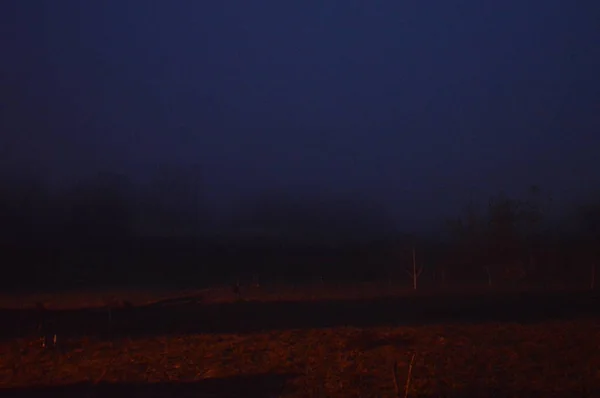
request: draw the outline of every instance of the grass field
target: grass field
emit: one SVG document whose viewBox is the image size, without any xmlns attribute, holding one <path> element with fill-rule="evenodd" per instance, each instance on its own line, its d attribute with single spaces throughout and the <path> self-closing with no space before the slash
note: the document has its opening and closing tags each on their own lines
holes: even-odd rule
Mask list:
<svg viewBox="0 0 600 398">
<path fill-rule="evenodd" d="M 172 294 L 162 300 L 140 300 L 131 307 L 114 309 L 108 323 L 107 310 L 66 308 L 51 311 L 59 337 L 57 349 L 41 349 L 35 335 L 31 333 L 35 315 L 32 309 L 5 309 L 0 311 L 4 327 L 0 332 L 0 396 L 127 397 L 403 397 L 410 362 L 414 358 L 408 391 L 410 397 L 470 396 L 477 397 L 555 397 L 600 396 L 600 324 L 598 295 L 588 292 L 535 293 L 513 292 L 464 295 L 411 295 L 364 299 L 276 300 L 237 302 L 224 300 L 206 303 L 189 300 L 189 295 L 175 301 Z"/>
</svg>

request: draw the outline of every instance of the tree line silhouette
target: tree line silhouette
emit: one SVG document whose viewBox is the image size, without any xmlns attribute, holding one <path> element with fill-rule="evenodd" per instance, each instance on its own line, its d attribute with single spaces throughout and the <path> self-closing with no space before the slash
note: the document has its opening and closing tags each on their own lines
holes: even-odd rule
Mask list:
<svg viewBox="0 0 600 398">
<path fill-rule="evenodd" d="M 600 255 L 600 199 L 577 207 L 571 218 L 551 223 L 546 213 L 551 201 L 550 194 L 533 185 L 522 199 L 500 194 L 491 197 L 487 203 L 468 203 L 463 212 L 439 227 L 445 233 L 437 236 L 417 236 L 396 226 L 383 209 L 370 202 L 351 198 L 334 199 L 269 195 L 247 204 L 226 223 L 216 222 L 204 200 L 201 183 L 193 173 L 178 172 L 173 169 L 159 172 L 148 184 L 135 184 L 123 174 L 102 172 L 62 189 L 50 189 L 41 179 L 4 176 L 0 181 L 0 260 L 3 264 L 1 289 L 54 289 L 123 284 L 127 285 L 162 284 L 200 286 L 258 277 L 272 282 L 327 281 L 343 282 L 374 280 L 400 282 L 412 287 L 410 272 L 420 270 L 421 287 L 475 285 L 493 287 L 566 285 L 595 287 L 595 271 Z"/>
</svg>

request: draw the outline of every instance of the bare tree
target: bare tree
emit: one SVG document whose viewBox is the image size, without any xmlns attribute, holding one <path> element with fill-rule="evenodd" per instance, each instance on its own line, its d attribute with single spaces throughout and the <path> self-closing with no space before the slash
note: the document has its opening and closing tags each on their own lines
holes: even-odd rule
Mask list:
<svg viewBox="0 0 600 398">
<path fill-rule="evenodd" d="M 412 285 L 414 290 L 417 290 L 418 284 L 418 278 L 419 278 L 423 271 L 423 266 L 417 267 L 416 260 L 416 250 L 414 245 L 412 248 L 412 266 L 410 270 L 406 270 L 406 271 L 411 278 L 412 280 Z"/>
<path fill-rule="evenodd" d="M 485 270 L 487 278 L 487 285 L 491 287 L 494 283 L 494 279 L 507 280 L 514 282 L 524 279 L 529 273 L 527 268 L 531 269 L 535 267 L 534 243 L 539 239 L 543 217 L 544 202 L 539 187 L 533 185 L 529 191 L 529 197 L 524 201 L 514 199 L 502 193 L 491 197 L 488 202 L 486 211 L 478 212 L 473 203 L 469 204 L 461 217 L 449 224 L 456 238 L 455 243 L 461 250 L 468 261 L 476 263 L 476 268 Z M 528 260 L 527 265 L 522 261 L 524 252 L 528 254 Z"/>
</svg>

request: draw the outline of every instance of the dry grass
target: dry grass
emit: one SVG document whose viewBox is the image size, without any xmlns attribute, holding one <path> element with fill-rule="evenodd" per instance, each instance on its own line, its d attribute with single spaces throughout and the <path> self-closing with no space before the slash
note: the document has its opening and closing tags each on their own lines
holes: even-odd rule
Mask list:
<svg viewBox="0 0 600 398">
<path fill-rule="evenodd" d="M 348 304 L 321 304 L 268 306 L 268 302 L 347 299 L 412 293 L 391 287 L 365 285 L 335 288 L 317 285 L 309 287 L 244 289 L 244 298 L 252 302 L 229 306 L 187 307 L 173 312 L 171 307 L 153 310 L 139 327 L 152 327 L 147 333 L 139 331 L 116 334 L 110 339 L 97 333 L 78 335 L 59 340 L 59 348 L 42 350 L 35 336 L 23 338 L 6 330 L 0 343 L 0 396 L 43 397 L 53 395 L 65 397 L 172 397 L 403 397 L 410 362 L 414 359 L 408 391 L 410 397 L 463 397 L 600 396 L 600 354 L 600 320 L 592 318 L 531 323 L 431 323 L 421 326 L 375 326 L 389 318 L 386 314 L 399 313 L 399 317 L 416 319 L 420 309 L 430 308 L 430 300 L 425 298 L 413 306 L 412 301 L 383 301 L 379 304 L 366 304 L 359 301 Z M 20 297 L 10 296 L 0 297 L 0 307 L 31 308 L 38 301 L 52 309 L 103 307 L 114 301 L 127 301 L 139 306 L 181 296 L 201 296 L 206 304 L 233 302 L 235 298 L 228 287 L 192 291 L 104 291 Z M 336 318 L 335 325 L 371 317 L 373 322 L 362 327 L 337 326 L 328 328 L 318 327 L 324 314 Z M 225 333 L 233 330 L 240 332 L 238 321 L 242 315 L 257 324 L 243 333 Z M 194 328 L 177 333 L 189 317 L 199 317 Z M 87 331 L 82 319 L 69 325 Z M 453 300 L 451 295 L 433 300 L 443 303 Z M 177 322 L 180 326 L 162 327 L 161 323 Z M 446 308 L 462 307 L 461 300 Z M 88 318 L 106 321 L 97 314 Z M 300 320 L 293 323 L 283 317 Z M 321 308 L 322 314 L 311 312 Z M 213 322 L 210 328 L 201 325 Z"/>
<path fill-rule="evenodd" d="M 553 396 L 576 397 L 584 392 L 600 391 L 600 320 L 546 322 L 538 324 L 445 324 L 414 327 L 378 327 L 363 329 L 342 327 L 327 329 L 290 330 L 241 335 L 227 334 L 177 335 L 107 341 L 87 339 L 76 339 L 64 342 L 59 350 L 41 350 L 31 338 L 0 342 L 0 384 L 4 389 L 1 396 L 48 396 L 49 390 L 31 390 L 34 385 L 75 385 L 61 392 L 60 396 L 142 396 L 166 396 L 203 396 L 352 397 L 388 397 L 405 396 L 394 385 L 393 367 L 398 362 L 399 379 L 405 383 L 408 361 L 416 354 L 408 396 Z M 143 390 L 148 383 L 174 383 L 156 384 Z M 244 390 L 236 390 L 236 381 Z M 263 375 L 280 375 L 270 379 Z M 241 382 L 243 375 L 250 379 Z M 250 380 L 254 374 L 256 383 Z"/>
</svg>

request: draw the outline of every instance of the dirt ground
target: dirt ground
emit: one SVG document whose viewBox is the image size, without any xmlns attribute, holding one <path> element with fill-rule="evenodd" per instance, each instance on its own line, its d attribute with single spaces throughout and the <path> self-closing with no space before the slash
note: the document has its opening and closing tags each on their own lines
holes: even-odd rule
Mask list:
<svg viewBox="0 0 600 398">
<path fill-rule="evenodd" d="M 23 309 L 3 309 L 0 313 L 4 328 L 0 333 L 0 395 L 20 397 L 54 396 L 73 397 L 356 397 L 404 397 L 407 380 L 409 397 L 518 397 L 561 397 L 600 396 L 600 318 L 597 313 L 598 297 L 592 294 L 527 296 L 521 294 L 461 297 L 328 301 L 301 303 L 273 301 L 205 304 L 169 298 L 114 311 L 91 309 L 50 311 L 56 322 L 57 348 L 42 349 L 32 327 L 36 312 Z"/>
</svg>

